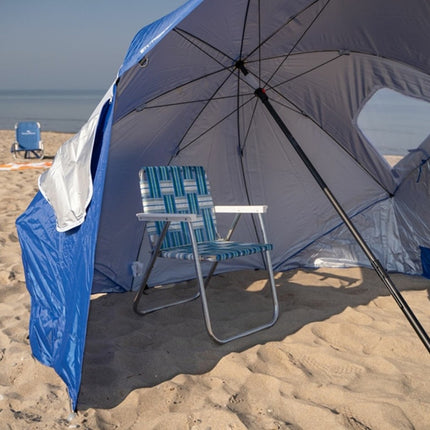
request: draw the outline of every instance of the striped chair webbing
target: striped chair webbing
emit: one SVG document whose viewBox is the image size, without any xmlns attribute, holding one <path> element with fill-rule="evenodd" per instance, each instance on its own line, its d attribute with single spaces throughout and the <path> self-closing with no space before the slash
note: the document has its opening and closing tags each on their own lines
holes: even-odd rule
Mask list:
<svg viewBox="0 0 430 430">
<path fill-rule="evenodd" d="M 213 203 L 210 193 L 210 189 L 204 169 L 198 166 L 155 166 L 153 167 L 143 167 L 139 172 L 143 209 L 144 213 L 193 213 L 198 215 L 198 220 L 192 223 L 197 242 L 204 242 L 217 240 L 216 224 L 213 209 Z M 191 244 L 187 225 L 183 222 L 172 222 L 162 245 L 162 250 Z M 147 229 L 152 244 L 156 243 L 163 228 L 164 222 L 147 222 Z"/>
<path fill-rule="evenodd" d="M 242 243 L 220 240 L 203 243 L 198 244 L 199 258 L 202 261 L 207 261 L 214 262 L 254 254 L 260 252 L 269 251 L 273 249 L 272 244 L 246 243 Z M 194 253 L 191 245 L 187 245 L 171 249 L 161 250 L 161 256 L 168 258 L 172 258 L 186 260 L 194 260 Z"/>
</svg>

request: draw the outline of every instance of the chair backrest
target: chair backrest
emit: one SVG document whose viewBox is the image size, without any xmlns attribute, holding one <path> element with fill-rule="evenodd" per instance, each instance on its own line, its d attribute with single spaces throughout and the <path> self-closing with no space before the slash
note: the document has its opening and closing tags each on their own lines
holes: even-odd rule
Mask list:
<svg viewBox="0 0 430 430">
<path fill-rule="evenodd" d="M 20 147 L 27 150 L 38 149 L 40 148 L 40 126 L 38 122 L 32 121 L 28 121 L 26 122 L 20 122 L 16 124 L 15 128 L 16 136 L 16 140 Z"/>
<path fill-rule="evenodd" d="M 213 202 L 210 193 L 210 187 L 203 167 L 197 166 L 157 166 L 153 167 L 143 167 L 139 172 L 143 209 L 144 213 L 192 213 L 198 215 L 198 220 L 192 223 L 197 242 L 213 241 L 217 238 L 216 223 L 213 208 Z M 173 222 L 170 226 L 162 245 L 162 249 L 180 246 L 189 245 L 191 241 L 186 224 L 182 222 Z M 147 227 L 151 243 L 156 243 L 163 228 L 163 222 L 148 222 Z"/>
</svg>

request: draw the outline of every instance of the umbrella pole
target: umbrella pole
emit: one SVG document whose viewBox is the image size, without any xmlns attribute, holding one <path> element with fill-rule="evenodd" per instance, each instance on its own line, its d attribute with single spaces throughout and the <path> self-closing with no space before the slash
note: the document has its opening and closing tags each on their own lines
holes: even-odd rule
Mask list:
<svg viewBox="0 0 430 430">
<path fill-rule="evenodd" d="M 369 260 L 372 266 L 402 311 L 430 354 L 430 339 L 428 335 L 401 294 L 397 289 L 386 271 L 382 266 L 361 236 L 350 219 L 313 165 L 296 140 L 286 125 L 280 117 L 270 102 L 268 97 L 263 88 L 258 88 L 254 93 L 262 102 L 291 144 L 324 193 L 354 237 L 358 244 L 364 252 Z"/>
</svg>

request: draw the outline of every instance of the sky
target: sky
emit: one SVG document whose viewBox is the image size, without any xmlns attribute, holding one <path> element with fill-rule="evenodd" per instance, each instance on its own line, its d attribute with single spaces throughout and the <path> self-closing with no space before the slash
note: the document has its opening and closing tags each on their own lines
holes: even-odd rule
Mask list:
<svg viewBox="0 0 430 430">
<path fill-rule="evenodd" d="M 114 79 L 133 37 L 141 28 L 184 4 L 187 0 L 4 0 L 0 0 L 0 90 L 15 89 L 89 89 L 104 90 L 108 88 Z"/>
</svg>

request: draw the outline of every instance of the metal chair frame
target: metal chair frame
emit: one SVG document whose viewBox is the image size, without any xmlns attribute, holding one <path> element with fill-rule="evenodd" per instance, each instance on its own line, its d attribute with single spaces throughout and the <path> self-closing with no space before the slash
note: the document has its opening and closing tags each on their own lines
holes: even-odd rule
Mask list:
<svg viewBox="0 0 430 430">
<path fill-rule="evenodd" d="M 206 328 L 209 334 L 216 342 L 223 344 L 273 326 L 279 317 L 279 307 L 270 253 L 267 248 L 262 254 L 266 264 L 273 306 L 272 318 L 266 323 L 262 324 L 226 338 L 222 338 L 214 334 L 206 292 L 206 288 L 216 269 L 218 262 L 201 255 L 199 248 L 201 244 L 196 240 L 192 223 L 197 220 L 197 215 L 192 213 L 138 213 L 136 215 L 139 221 L 145 222 L 162 221 L 164 225 L 157 242 L 153 244 L 151 257 L 148 263 L 139 289 L 134 299 L 133 308 L 137 314 L 142 315 L 191 301 L 201 297 L 202 307 Z M 191 239 L 192 251 L 198 287 L 198 291 L 190 297 L 147 309 L 143 309 L 139 307 L 144 291 L 147 287 L 148 280 L 157 258 L 160 256 L 163 243 L 171 222 L 185 222 Z M 267 210 L 267 206 L 262 205 L 258 206 L 213 206 L 214 213 L 235 213 L 233 222 L 226 236 L 222 241 L 229 242 L 242 214 L 257 214 L 264 244 L 269 244 L 263 220 L 263 215 Z M 204 280 L 201 261 L 213 262 L 207 275 Z"/>
</svg>

